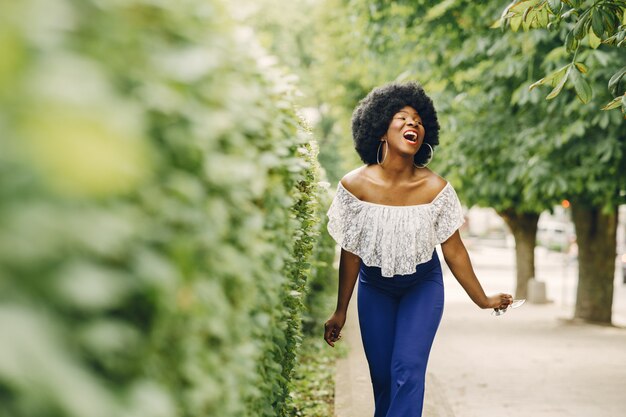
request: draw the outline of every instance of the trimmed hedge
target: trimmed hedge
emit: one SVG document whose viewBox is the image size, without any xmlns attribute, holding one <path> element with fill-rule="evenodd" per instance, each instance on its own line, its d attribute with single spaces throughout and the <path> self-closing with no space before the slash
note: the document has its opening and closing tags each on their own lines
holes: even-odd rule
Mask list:
<svg viewBox="0 0 626 417">
<path fill-rule="evenodd" d="M 337 276 L 338 272 L 335 266 L 336 252 L 337 245 L 333 239 L 326 230 L 328 221 L 326 214 L 332 200 L 333 195 L 330 189 L 330 184 L 324 182 L 319 189 L 319 215 L 321 219 L 318 225 L 319 230 L 318 239 L 313 249 L 311 277 L 307 282 L 307 288 L 305 300 L 305 312 L 303 316 L 303 330 L 306 336 L 322 338 L 324 333 L 323 325 L 335 308 L 337 289 Z"/>
<path fill-rule="evenodd" d="M 289 384 L 301 335 L 301 318 L 310 257 L 319 232 L 317 149 L 292 108 L 293 89 L 285 75 L 273 68 L 245 29 L 237 29 L 219 0 L 150 1 L 25 0 L 0 5 L 0 107 L 0 332 L 0 416 L 72 416 L 81 417 L 140 416 L 265 416 L 290 415 Z"/>
</svg>

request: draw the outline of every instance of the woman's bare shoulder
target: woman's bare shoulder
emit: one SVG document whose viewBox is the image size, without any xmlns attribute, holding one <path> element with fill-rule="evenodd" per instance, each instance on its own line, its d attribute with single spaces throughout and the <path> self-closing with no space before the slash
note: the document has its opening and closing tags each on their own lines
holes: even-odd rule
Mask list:
<svg viewBox="0 0 626 417">
<path fill-rule="evenodd" d="M 428 182 L 431 186 L 440 190 L 440 191 L 447 185 L 448 181 L 444 178 L 435 172 L 428 169 L 427 174 Z"/>
<path fill-rule="evenodd" d="M 424 169 L 422 180 L 423 182 L 423 191 L 427 193 L 431 198 L 431 200 L 441 193 L 441 192 L 445 187 L 448 183 L 447 180 L 442 177 L 429 169 Z"/>
<path fill-rule="evenodd" d="M 345 174 L 340 181 L 343 187 L 358 198 L 363 199 L 367 194 L 367 190 L 371 191 L 372 187 L 379 186 L 384 186 L 377 177 L 376 166 L 364 165 Z M 422 196 L 415 200 L 421 200 L 432 201 L 444 188 L 447 184 L 447 181 L 436 173 L 427 168 L 419 170 L 419 176 L 414 184 L 414 190 Z"/>
<path fill-rule="evenodd" d="M 364 165 L 351 171 L 344 175 L 340 181 L 344 188 L 354 195 L 360 195 L 361 191 L 364 186 L 367 173 L 369 167 L 368 165 Z"/>
</svg>

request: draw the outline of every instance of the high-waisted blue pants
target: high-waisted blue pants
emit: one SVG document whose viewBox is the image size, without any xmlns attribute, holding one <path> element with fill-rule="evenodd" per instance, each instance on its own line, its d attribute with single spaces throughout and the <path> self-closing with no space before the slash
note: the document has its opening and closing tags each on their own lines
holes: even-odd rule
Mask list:
<svg viewBox="0 0 626 417">
<path fill-rule="evenodd" d="M 436 250 L 431 261 L 417 265 L 415 273 L 407 275 L 396 275 L 391 278 L 382 277 L 380 268 L 365 266 L 362 261 L 359 273 L 357 304 L 362 340 L 371 375 L 375 400 L 375 417 L 421 417 L 423 405 L 426 367 L 431 347 L 443 313 L 444 303 L 444 291 L 441 266 Z"/>
</svg>

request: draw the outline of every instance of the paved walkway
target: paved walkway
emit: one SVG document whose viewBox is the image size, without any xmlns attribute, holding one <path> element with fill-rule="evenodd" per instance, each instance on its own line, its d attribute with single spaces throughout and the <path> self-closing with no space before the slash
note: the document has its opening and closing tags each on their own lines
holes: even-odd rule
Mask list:
<svg viewBox="0 0 626 417">
<path fill-rule="evenodd" d="M 537 277 L 546 282 L 551 303 L 543 305 L 527 304 L 500 317 L 491 316 L 488 311 L 476 308 L 445 266 L 446 305 L 443 319 L 432 349 L 427 375 L 424 417 L 483 417 L 489 415 L 505 415 L 509 417 L 618 417 L 626 414 L 626 328 L 588 325 L 570 321 L 575 290 L 576 265 L 568 264 L 560 254 L 539 251 L 537 255 Z M 338 417 L 373 417 L 373 401 L 368 369 L 360 339 L 355 293 L 352 299 L 342 341 L 351 348 L 350 355 L 337 364 L 335 410 Z M 514 266 L 511 249 L 482 247 L 468 244 L 475 269 L 487 292 L 510 291 L 513 286 Z M 616 280 L 614 311 L 614 323 L 626 326 L 626 286 Z"/>
</svg>

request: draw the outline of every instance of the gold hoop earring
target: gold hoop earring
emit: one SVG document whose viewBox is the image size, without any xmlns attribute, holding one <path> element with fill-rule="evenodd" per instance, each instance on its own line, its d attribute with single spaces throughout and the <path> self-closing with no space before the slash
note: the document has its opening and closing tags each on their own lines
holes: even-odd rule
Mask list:
<svg viewBox="0 0 626 417">
<path fill-rule="evenodd" d="M 425 164 L 421 165 L 417 165 L 416 166 L 415 161 L 413 165 L 417 168 L 425 168 L 432 160 L 434 156 L 434 150 L 431 145 L 427 143 L 423 143 L 424 146 L 424 144 L 427 145 L 430 149 L 430 155 Z"/>
<path fill-rule="evenodd" d="M 385 152 L 383 159 L 383 161 L 380 161 L 379 156 L 381 147 L 383 143 L 387 143 L 386 141 L 380 141 L 380 143 L 377 152 L 377 162 L 380 166 L 383 163 L 386 158 L 388 151 L 388 143 L 387 145 L 387 152 Z"/>
</svg>

